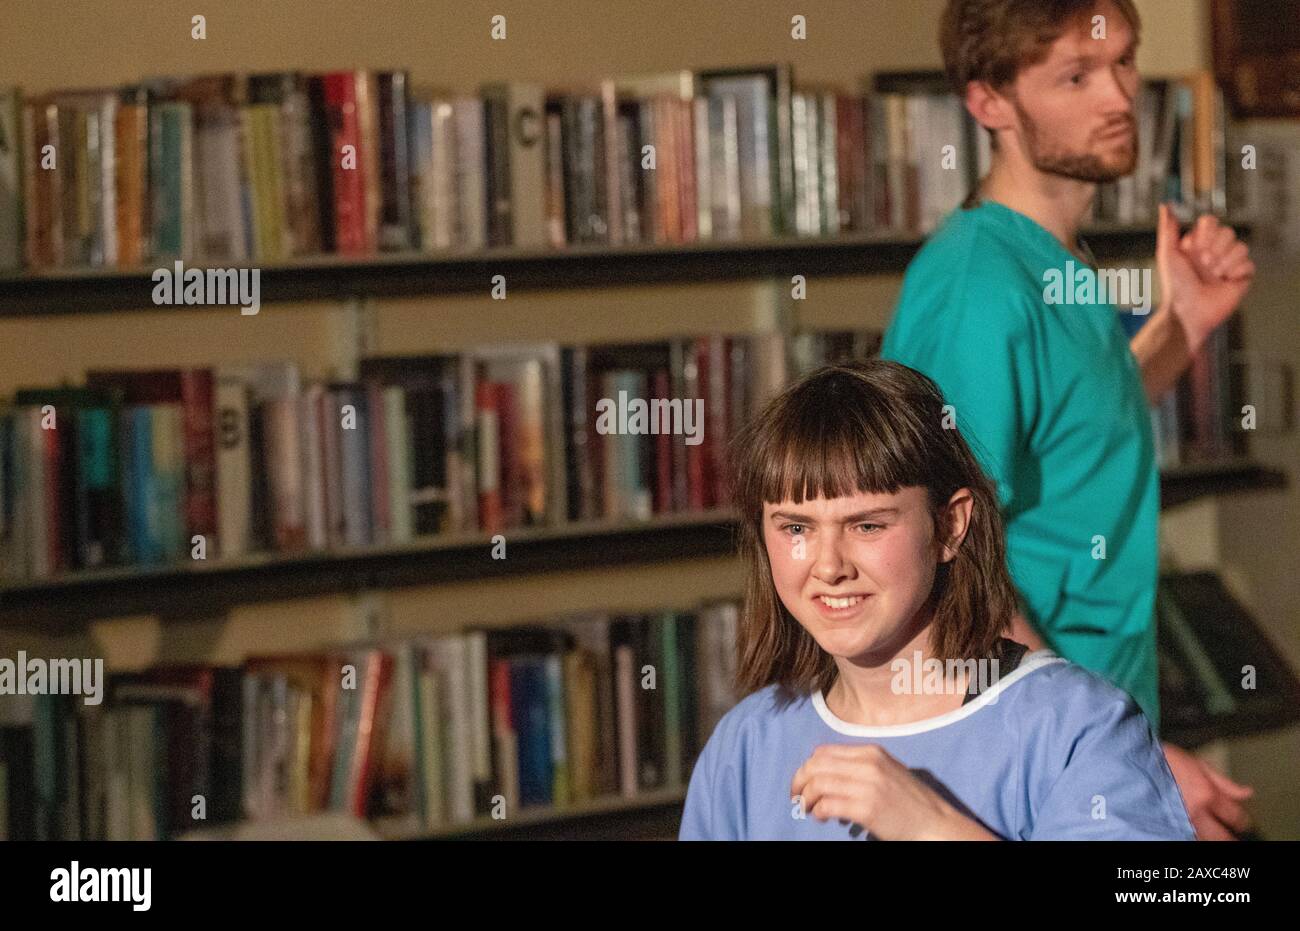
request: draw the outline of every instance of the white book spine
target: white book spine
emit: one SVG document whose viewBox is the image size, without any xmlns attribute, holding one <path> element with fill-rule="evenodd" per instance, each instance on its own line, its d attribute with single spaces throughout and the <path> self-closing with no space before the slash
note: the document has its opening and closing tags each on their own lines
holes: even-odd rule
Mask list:
<svg viewBox="0 0 1300 931">
<path fill-rule="evenodd" d="M 249 438 L 249 402 L 246 383 L 242 379 L 218 373 L 215 382 L 215 397 L 217 412 L 216 450 L 218 538 L 221 558 L 226 559 L 237 557 L 247 552 L 250 544 L 251 494 L 251 464 Z"/>
</svg>

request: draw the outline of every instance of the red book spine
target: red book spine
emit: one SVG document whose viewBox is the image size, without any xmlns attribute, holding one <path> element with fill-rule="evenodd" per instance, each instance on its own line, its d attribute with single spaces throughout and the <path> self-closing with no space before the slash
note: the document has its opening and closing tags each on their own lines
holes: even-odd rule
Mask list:
<svg viewBox="0 0 1300 931">
<path fill-rule="evenodd" d="M 693 126 L 693 102 L 689 100 L 677 100 L 674 115 L 678 133 L 678 158 L 680 185 L 681 232 L 684 241 L 690 242 L 698 239 L 698 210 L 696 184 L 695 141 Z"/>
<path fill-rule="evenodd" d="M 861 141 L 854 135 L 854 122 L 855 98 L 841 94 L 836 96 L 836 149 L 839 225 L 842 230 L 851 228 L 853 224 L 853 201 L 856 191 L 855 187 L 857 178 L 854 156 L 855 146 Z"/>
<path fill-rule="evenodd" d="M 496 382 L 499 464 L 499 486 L 502 516 L 506 526 L 513 527 L 523 525 L 523 490 L 519 462 L 519 420 L 514 385 L 507 382 Z"/>
<path fill-rule="evenodd" d="M 367 251 L 366 238 L 365 162 L 362 153 L 363 146 L 357 109 L 356 82 L 359 76 L 354 72 L 335 72 L 324 75 L 323 80 L 331 143 L 330 161 L 332 167 L 336 225 L 335 238 L 337 252 L 345 254 L 359 254 Z"/>
<path fill-rule="evenodd" d="M 184 510 L 189 535 L 202 534 L 205 538 L 210 552 L 216 552 L 217 514 L 214 426 L 214 382 L 212 369 L 189 369 L 181 372 L 181 389 L 183 410 L 185 466 Z"/>
<path fill-rule="evenodd" d="M 499 732 L 511 731 L 510 667 L 508 659 L 494 658 L 489 663 L 490 706 L 493 728 Z"/>
<path fill-rule="evenodd" d="M 367 664 L 353 765 L 353 796 L 351 800 L 351 811 L 358 818 L 366 818 L 370 792 L 382 754 L 391 677 L 393 661 L 391 656 L 381 651 L 372 651 Z"/>
<path fill-rule="evenodd" d="M 678 136 L 676 99 L 669 95 L 664 95 L 659 98 L 659 106 L 656 113 L 656 119 L 663 119 L 665 137 L 659 151 L 668 155 L 670 160 L 667 165 L 659 165 L 660 179 L 666 179 L 668 189 L 665 193 L 665 204 L 666 208 L 665 225 L 668 242 L 677 243 L 682 242 L 680 191 L 681 187 L 680 180 L 681 163 L 678 154 Z"/>
<path fill-rule="evenodd" d="M 515 739 L 512 723 L 510 684 L 510 661 L 503 658 L 493 658 L 489 660 L 488 678 L 490 718 L 495 769 L 494 790 L 503 794 L 508 798 L 516 798 L 517 786 L 508 785 L 508 781 L 517 783 L 516 767 L 503 757 L 504 746 L 512 745 Z"/>
</svg>

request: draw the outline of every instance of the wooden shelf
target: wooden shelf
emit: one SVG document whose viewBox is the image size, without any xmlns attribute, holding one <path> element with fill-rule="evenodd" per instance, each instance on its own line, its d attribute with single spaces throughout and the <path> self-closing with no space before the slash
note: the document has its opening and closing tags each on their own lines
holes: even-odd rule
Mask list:
<svg viewBox="0 0 1300 931">
<path fill-rule="evenodd" d="M 1205 497 L 1238 492 L 1283 488 L 1288 483 L 1286 474 L 1247 459 L 1182 466 L 1163 472 L 1161 478 L 1161 508 L 1167 508 Z"/>
<path fill-rule="evenodd" d="M 283 816 L 262 820 L 224 823 L 182 833 L 180 840 L 235 840 L 278 841 L 363 840 L 417 841 L 422 840 L 644 840 L 677 839 L 686 795 L 685 786 L 642 791 L 633 797 L 607 796 L 562 806 L 528 806 L 502 821 L 483 816 L 467 822 L 430 827 L 420 824 L 417 814 L 386 816 L 363 820 L 345 812 L 329 811 Z"/>
<path fill-rule="evenodd" d="M 860 233 L 829 237 L 777 237 L 763 240 L 709 241 L 685 244 L 634 244 L 620 247 L 576 246 L 559 249 L 494 249 L 438 253 L 404 252 L 355 257 L 329 255 L 299 259 L 289 263 L 244 263 L 240 267 L 259 268 L 260 303 L 345 299 L 358 296 L 382 297 L 487 292 L 493 275 L 505 275 L 511 291 L 787 277 L 796 273 L 812 277 L 902 273 L 925 239 L 920 235 L 889 233 Z M 153 270 L 173 267 L 169 261 L 136 268 L 88 268 L 0 274 L 0 315 L 13 317 L 161 309 L 183 312 L 196 306 L 152 304 Z M 1098 227 L 1083 234 L 1099 260 L 1152 253 L 1155 245 L 1154 228 L 1146 225 Z M 185 263 L 186 267 L 205 268 L 203 262 Z"/>
<path fill-rule="evenodd" d="M 685 787 L 646 792 L 630 798 L 619 796 L 597 799 L 564 807 L 527 807 L 509 819 L 503 820 L 481 817 L 469 822 L 429 829 L 416 824 L 414 818 L 380 819 L 372 823 L 380 835 L 388 840 L 489 839 L 498 840 L 555 840 L 676 839 L 685 799 Z"/>
<path fill-rule="evenodd" d="M 734 528 L 726 510 L 659 516 L 646 522 L 575 522 L 558 528 L 518 528 L 504 531 L 507 559 L 492 559 L 491 534 L 436 535 L 400 545 L 362 547 L 303 553 L 262 553 L 235 560 L 196 561 L 155 567 L 127 567 L 69 573 L 48 579 L 0 584 L 0 623 L 12 626 L 40 626 L 43 630 L 66 629 L 95 618 L 154 613 L 169 621 L 215 616 L 233 605 L 297 597 L 617 565 L 627 565 L 732 553 Z"/>
<path fill-rule="evenodd" d="M 620 565 L 631 565 L 707 556 L 725 556 L 735 552 L 735 524 L 729 510 L 660 516 L 645 522 L 583 522 L 555 528 L 519 528 L 506 531 L 507 559 L 493 560 L 490 534 L 461 534 L 427 537 L 404 544 L 301 553 L 263 553 L 231 561 L 194 562 L 155 567 L 129 567 L 69 573 L 54 578 L 0 584 L 0 623 L 11 626 L 38 626 L 47 631 L 72 628 L 91 619 L 137 614 L 156 614 L 168 621 L 215 616 L 234 605 L 298 597 Z M 1247 460 L 1182 467 L 1161 475 L 1162 508 L 1217 494 L 1285 487 L 1286 475 Z"/>
</svg>

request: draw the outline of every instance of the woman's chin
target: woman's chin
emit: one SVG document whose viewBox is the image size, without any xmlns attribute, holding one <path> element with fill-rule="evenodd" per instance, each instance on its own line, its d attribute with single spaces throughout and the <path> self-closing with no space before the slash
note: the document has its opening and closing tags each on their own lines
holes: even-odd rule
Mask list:
<svg viewBox="0 0 1300 931">
<path fill-rule="evenodd" d="M 859 629 L 846 628 L 833 630 L 820 630 L 813 636 L 820 647 L 829 654 L 838 658 L 851 658 L 873 650 L 877 646 L 876 639 L 871 633 Z"/>
</svg>

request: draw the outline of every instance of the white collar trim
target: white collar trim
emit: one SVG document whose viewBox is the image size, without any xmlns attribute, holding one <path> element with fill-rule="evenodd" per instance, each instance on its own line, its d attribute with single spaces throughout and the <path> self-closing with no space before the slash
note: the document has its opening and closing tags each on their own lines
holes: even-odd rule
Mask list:
<svg viewBox="0 0 1300 931">
<path fill-rule="evenodd" d="M 908 736 L 933 730 L 962 720 L 995 700 L 1000 693 L 1021 678 L 1044 666 L 1067 661 L 1049 649 L 1042 649 L 1027 654 L 1019 665 L 1008 675 L 1002 678 L 964 705 L 947 713 L 919 721 L 895 725 L 866 725 L 847 722 L 839 718 L 828 708 L 821 690 L 812 693 L 811 701 L 821 719 L 835 731 L 851 736 L 872 737 L 891 737 Z"/>
</svg>

